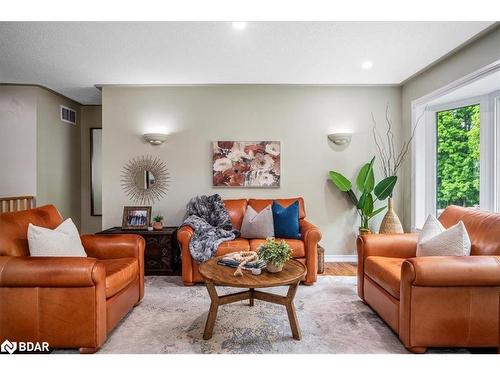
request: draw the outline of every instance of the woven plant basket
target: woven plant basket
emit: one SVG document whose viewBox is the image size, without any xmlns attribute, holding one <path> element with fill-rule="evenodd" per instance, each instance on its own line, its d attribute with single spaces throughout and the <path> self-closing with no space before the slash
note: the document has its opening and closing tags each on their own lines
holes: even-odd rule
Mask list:
<svg viewBox="0 0 500 375">
<path fill-rule="evenodd" d="M 382 235 L 384 233 L 389 234 L 400 233 L 404 233 L 402 225 L 398 216 L 393 208 L 393 199 L 391 196 L 388 200 L 388 208 L 387 212 L 382 221 L 379 231 Z"/>
<path fill-rule="evenodd" d="M 273 273 L 281 272 L 283 268 L 283 265 L 279 267 L 278 267 L 272 263 L 267 263 L 266 268 L 268 272 Z"/>
<path fill-rule="evenodd" d="M 318 245 L 317 244 L 318 270 L 318 274 L 323 274 L 324 272 L 324 249 L 322 246 Z"/>
</svg>

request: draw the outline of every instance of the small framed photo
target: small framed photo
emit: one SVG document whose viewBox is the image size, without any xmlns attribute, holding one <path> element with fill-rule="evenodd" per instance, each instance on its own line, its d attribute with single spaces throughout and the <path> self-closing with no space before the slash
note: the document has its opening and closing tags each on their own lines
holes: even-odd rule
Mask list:
<svg viewBox="0 0 500 375">
<path fill-rule="evenodd" d="M 123 212 L 122 229 L 126 229 L 133 230 L 131 229 L 142 230 L 146 230 L 150 224 L 151 220 L 151 214 L 152 206 L 125 206 Z"/>
</svg>

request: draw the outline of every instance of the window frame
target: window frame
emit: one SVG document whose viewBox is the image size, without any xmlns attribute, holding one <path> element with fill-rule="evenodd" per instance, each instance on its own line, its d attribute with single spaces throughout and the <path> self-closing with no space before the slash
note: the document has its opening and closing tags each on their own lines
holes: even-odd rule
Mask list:
<svg viewBox="0 0 500 375">
<path fill-rule="evenodd" d="M 437 191 L 436 181 L 437 173 L 437 112 L 476 104 L 480 104 L 480 206 L 482 210 L 486 210 L 500 212 L 500 90 L 484 95 L 431 106 L 427 104 L 457 89 L 484 77 L 500 69 L 500 60 L 443 88 L 412 102 L 411 120 L 412 129 L 419 116 L 423 116 L 416 130 L 412 149 L 411 214 L 411 226 L 412 232 L 420 229 L 429 214 L 436 214 L 437 203 L 436 199 Z"/>
</svg>

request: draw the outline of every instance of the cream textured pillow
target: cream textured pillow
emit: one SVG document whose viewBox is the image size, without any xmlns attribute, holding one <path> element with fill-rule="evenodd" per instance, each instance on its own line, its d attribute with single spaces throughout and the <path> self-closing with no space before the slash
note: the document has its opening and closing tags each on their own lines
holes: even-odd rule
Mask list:
<svg viewBox="0 0 500 375">
<path fill-rule="evenodd" d="M 274 237 L 274 224 L 273 219 L 272 206 L 270 205 L 258 213 L 250 206 L 248 206 L 244 216 L 241 228 L 241 237 L 248 239 L 260 239 L 270 237 Z"/>
<path fill-rule="evenodd" d="M 77 228 L 70 218 L 69 218 L 53 230 L 47 228 L 36 226 L 30 223 L 28 227 L 28 236 L 29 251 L 31 256 L 66 257 L 86 257 L 87 255 L 84 250 Z"/>
<path fill-rule="evenodd" d="M 436 217 L 429 215 L 419 235 L 416 256 L 466 256 L 470 255 L 471 247 L 471 243 L 466 229 L 462 221 L 447 229 L 443 227 Z"/>
</svg>

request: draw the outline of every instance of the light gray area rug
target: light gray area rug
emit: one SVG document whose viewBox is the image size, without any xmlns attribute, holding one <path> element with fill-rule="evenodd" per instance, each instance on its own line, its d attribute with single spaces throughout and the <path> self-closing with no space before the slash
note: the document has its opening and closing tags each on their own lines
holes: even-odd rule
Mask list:
<svg viewBox="0 0 500 375">
<path fill-rule="evenodd" d="M 408 353 L 392 330 L 367 306 L 360 301 L 356 293 L 356 278 L 345 276 L 321 276 L 314 286 L 300 286 L 295 301 L 299 321 L 302 331 L 302 341 L 297 341 L 292 338 L 285 307 L 257 300 L 252 308 L 246 301 L 220 306 L 212 339 L 205 341 L 202 337 L 210 302 L 206 289 L 203 285 L 184 287 L 180 277 L 147 276 L 145 282 L 145 295 L 141 304 L 133 309 L 113 331 L 99 353 L 286 353 Z M 233 292 L 238 289 L 217 287 L 219 294 Z M 267 291 L 284 294 L 287 288 L 272 288 Z M 449 353 L 466 351 L 440 351 Z M 67 353 L 71 351 L 55 351 Z"/>
</svg>

